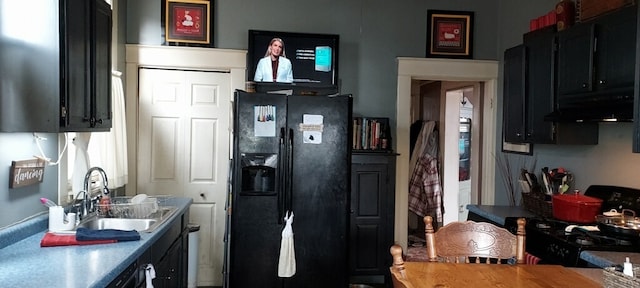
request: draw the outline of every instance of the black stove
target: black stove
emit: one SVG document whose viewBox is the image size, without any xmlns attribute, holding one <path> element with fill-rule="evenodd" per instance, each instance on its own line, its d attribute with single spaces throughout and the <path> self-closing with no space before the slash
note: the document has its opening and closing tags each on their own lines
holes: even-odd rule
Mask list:
<svg viewBox="0 0 640 288">
<path fill-rule="evenodd" d="M 602 233 L 590 228 L 597 227 L 597 223 L 587 224 L 580 224 L 539 217 L 526 218 L 526 252 L 541 258 L 540 264 L 558 264 L 570 267 L 586 267 L 587 263 L 579 258 L 580 253 L 587 250 L 596 251 L 640 252 L 640 239 L 631 239 Z M 624 208 L 640 211 L 635 204 L 640 204 L 640 190 L 628 188 L 611 186 L 590 186 L 585 195 L 603 199 L 603 211 L 607 211 L 613 208 L 620 209 Z M 506 217 L 505 222 L 505 227 L 515 234 L 517 227 L 517 217 Z"/>
</svg>

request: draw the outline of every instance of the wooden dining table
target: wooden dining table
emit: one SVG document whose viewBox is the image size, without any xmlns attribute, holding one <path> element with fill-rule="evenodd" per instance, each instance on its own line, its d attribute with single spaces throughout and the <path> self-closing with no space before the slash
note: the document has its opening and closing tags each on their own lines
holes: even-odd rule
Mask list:
<svg viewBox="0 0 640 288">
<path fill-rule="evenodd" d="M 484 287 L 535 288 L 579 287 L 579 288 L 602 287 L 601 283 L 596 282 L 576 270 L 558 265 L 534 265 L 482 264 L 464 264 L 429 262 L 404 262 L 406 279 L 416 288 Z"/>
</svg>

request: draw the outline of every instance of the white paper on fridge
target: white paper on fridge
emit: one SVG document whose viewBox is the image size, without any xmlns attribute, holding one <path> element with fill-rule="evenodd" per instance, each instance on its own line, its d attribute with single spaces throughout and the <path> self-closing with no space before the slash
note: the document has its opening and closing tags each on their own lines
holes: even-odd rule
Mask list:
<svg viewBox="0 0 640 288">
<path fill-rule="evenodd" d="M 323 115 L 303 114 L 303 122 L 299 126 L 299 130 L 303 132 L 303 143 L 312 144 L 322 144 L 323 120 Z"/>
<path fill-rule="evenodd" d="M 254 106 L 254 137 L 276 137 L 276 107 L 272 105 L 262 105 L 260 106 Z"/>
</svg>

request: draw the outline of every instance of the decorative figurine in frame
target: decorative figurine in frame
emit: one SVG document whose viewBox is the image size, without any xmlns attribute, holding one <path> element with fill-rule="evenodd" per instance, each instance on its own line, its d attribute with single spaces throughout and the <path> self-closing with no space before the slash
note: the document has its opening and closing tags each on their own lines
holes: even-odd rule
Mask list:
<svg viewBox="0 0 640 288">
<path fill-rule="evenodd" d="M 473 29 L 473 21 L 474 13 L 465 11 L 452 11 L 428 10 L 427 37 L 427 44 L 426 57 L 457 58 L 464 58 L 471 59 L 473 56 L 473 39 L 472 35 Z"/>
<path fill-rule="evenodd" d="M 163 45 L 182 46 L 213 47 L 212 7 L 213 3 L 209 0 L 163 0 L 162 11 L 162 20 L 164 37 L 163 41 Z"/>
</svg>

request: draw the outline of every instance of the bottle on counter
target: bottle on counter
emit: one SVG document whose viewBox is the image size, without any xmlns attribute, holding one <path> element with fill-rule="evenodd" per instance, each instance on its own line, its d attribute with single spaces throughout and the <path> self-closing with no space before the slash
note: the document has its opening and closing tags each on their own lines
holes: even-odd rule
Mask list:
<svg viewBox="0 0 640 288">
<path fill-rule="evenodd" d="M 624 263 L 623 264 L 623 273 L 628 276 L 633 277 L 634 277 L 633 268 L 632 264 L 629 259 L 629 257 L 626 257 L 626 259 Z"/>
<path fill-rule="evenodd" d="M 110 192 L 108 189 L 104 189 L 103 194 L 100 199 L 99 201 L 98 210 L 98 214 L 101 216 L 109 216 L 111 215 L 110 210 L 111 201 L 110 196 Z"/>
</svg>

